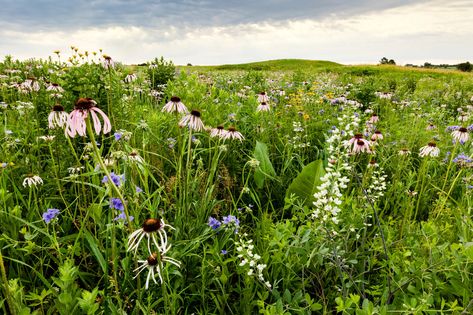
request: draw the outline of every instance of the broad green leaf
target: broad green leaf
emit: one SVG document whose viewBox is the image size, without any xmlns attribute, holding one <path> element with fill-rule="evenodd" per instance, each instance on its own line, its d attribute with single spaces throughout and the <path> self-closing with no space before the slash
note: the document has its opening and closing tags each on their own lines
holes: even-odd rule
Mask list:
<svg viewBox="0 0 473 315">
<path fill-rule="evenodd" d="M 310 163 L 303 168 L 299 174 L 293 181 L 286 191 L 286 197 L 294 195 L 304 202 L 306 205 L 310 206 L 314 200 L 313 194 L 317 192 L 317 188 L 321 183 L 321 177 L 325 175 L 325 170 L 323 164 L 323 160 L 319 159 Z"/>
<path fill-rule="evenodd" d="M 263 188 L 265 179 L 268 178 L 274 178 L 276 175 L 275 171 L 269 158 L 268 150 L 266 144 L 258 141 L 257 140 L 256 145 L 254 152 L 254 157 L 259 161 L 259 165 L 254 174 L 254 179 L 256 184 L 259 189 Z"/>
<path fill-rule="evenodd" d="M 85 230 L 84 235 L 88 243 L 90 249 L 96 258 L 102 270 L 106 275 L 107 272 L 107 264 L 101 252 L 97 246 L 96 242 L 93 237 L 90 233 L 89 231 Z"/>
</svg>

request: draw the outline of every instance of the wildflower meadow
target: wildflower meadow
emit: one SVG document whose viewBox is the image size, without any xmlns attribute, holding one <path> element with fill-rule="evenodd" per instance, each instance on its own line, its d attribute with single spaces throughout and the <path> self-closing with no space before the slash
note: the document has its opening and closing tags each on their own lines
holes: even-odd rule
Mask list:
<svg viewBox="0 0 473 315">
<path fill-rule="evenodd" d="M 393 66 L 343 66 L 328 62 L 288 60 L 254 64 L 205 67 L 178 67 L 161 57 L 141 65 L 125 65 L 101 53 L 84 52 L 72 46 L 70 59 L 58 51 L 48 59 L 19 61 L 7 56 L 0 64 L 0 293 L 0 314 L 426 314 L 473 314 L 473 75 L 454 71 L 404 68 Z"/>
</svg>

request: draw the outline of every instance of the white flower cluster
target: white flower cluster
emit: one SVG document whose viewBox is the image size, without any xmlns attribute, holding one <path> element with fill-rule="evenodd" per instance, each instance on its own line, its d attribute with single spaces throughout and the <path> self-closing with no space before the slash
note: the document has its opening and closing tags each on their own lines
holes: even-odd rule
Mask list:
<svg viewBox="0 0 473 315">
<path fill-rule="evenodd" d="M 358 115 L 348 115 L 346 114 L 339 118 L 339 125 L 345 129 L 341 130 L 336 127 L 332 128 L 330 136 L 326 141 L 328 145 L 327 148 L 327 153 L 329 157 L 325 175 L 321 178 L 322 184 L 317 187 L 317 191 L 314 195 L 315 200 L 314 203 L 315 208 L 312 214 L 313 218 L 319 219 L 323 222 L 331 221 L 337 225 L 339 222 L 338 214 L 341 210 L 339 206 L 342 202 L 342 195 L 341 190 L 346 188 L 347 184 L 350 180 L 342 174 L 350 170 L 351 166 L 347 163 L 349 156 L 345 144 L 348 141 L 342 139 L 348 135 L 353 135 L 353 130 L 359 126 L 360 120 Z"/>
<path fill-rule="evenodd" d="M 387 175 L 386 175 L 381 167 L 377 166 L 377 169 L 376 169 L 372 172 L 370 184 L 366 190 L 367 195 L 366 197 L 370 199 L 372 202 L 376 202 L 377 200 L 383 196 L 387 186 L 386 181 Z"/>
<path fill-rule="evenodd" d="M 265 264 L 258 264 L 258 261 L 262 258 L 257 254 L 253 253 L 254 246 L 252 238 L 246 241 L 242 238 L 240 240 L 235 242 L 236 248 L 238 255 L 237 257 L 241 259 L 239 266 L 247 269 L 246 274 L 249 276 L 257 276 L 258 280 L 262 282 L 268 289 L 271 289 L 271 285 L 269 281 L 265 281 L 263 274 L 263 270 L 268 266 Z M 242 236 L 247 236 L 246 232 Z"/>
<path fill-rule="evenodd" d="M 310 147 L 310 143 L 304 141 L 304 138 L 307 138 L 307 134 L 304 134 L 305 129 L 302 126 L 301 122 L 293 122 L 293 130 L 295 133 L 295 137 L 294 135 L 291 139 L 289 135 L 287 137 L 289 138 L 288 143 L 290 144 L 295 148 L 303 148 Z"/>
</svg>

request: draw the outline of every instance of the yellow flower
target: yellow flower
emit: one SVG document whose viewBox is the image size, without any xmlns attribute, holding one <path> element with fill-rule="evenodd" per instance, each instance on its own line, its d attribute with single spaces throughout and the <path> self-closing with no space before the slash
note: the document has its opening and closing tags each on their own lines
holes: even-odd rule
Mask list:
<svg viewBox="0 0 473 315">
<path fill-rule="evenodd" d="M 310 118 L 310 117 L 306 112 L 303 116 L 304 121 L 305 120 L 309 120 Z"/>
</svg>

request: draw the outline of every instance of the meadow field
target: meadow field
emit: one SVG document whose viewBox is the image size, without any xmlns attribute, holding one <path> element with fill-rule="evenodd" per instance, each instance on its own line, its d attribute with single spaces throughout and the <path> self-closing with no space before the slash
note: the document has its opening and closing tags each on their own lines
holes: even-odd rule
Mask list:
<svg viewBox="0 0 473 315">
<path fill-rule="evenodd" d="M 0 273 L 1 282 L 0 314 L 433 314 L 473 314 L 473 75 L 454 71 L 427 70 L 392 66 L 345 66 L 328 61 L 286 60 L 209 67 L 177 66 L 161 58 L 139 66 L 123 65 L 106 56 L 93 55 L 73 49 L 73 56 L 68 60 L 58 52 L 48 60 L 17 61 L 9 56 L 0 63 Z"/>
</svg>

